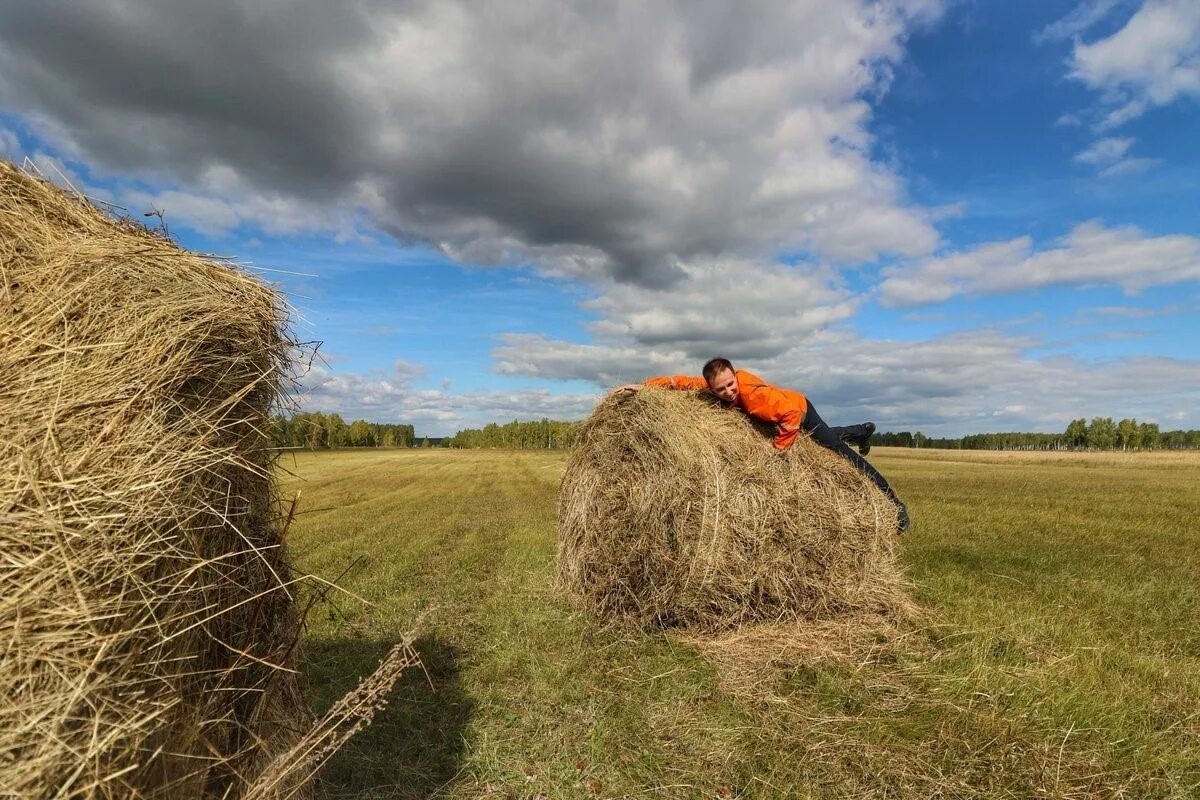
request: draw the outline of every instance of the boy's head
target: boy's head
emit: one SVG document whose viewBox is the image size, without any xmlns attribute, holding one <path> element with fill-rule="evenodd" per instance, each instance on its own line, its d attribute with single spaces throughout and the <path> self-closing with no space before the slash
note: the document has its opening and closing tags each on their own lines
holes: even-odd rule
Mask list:
<svg viewBox="0 0 1200 800">
<path fill-rule="evenodd" d="M 706 381 L 710 390 L 722 401 L 726 403 L 732 403 L 737 400 L 738 392 L 737 381 L 733 366 L 728 359 L 717 357 L 707 361 L 702 370 L 702 374 Z"/>
</svg>

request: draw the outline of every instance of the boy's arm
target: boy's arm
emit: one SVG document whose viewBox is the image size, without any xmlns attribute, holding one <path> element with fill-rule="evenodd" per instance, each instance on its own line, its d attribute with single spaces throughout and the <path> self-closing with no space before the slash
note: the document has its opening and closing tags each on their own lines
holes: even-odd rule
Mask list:
<svg viewBox="0 0 1200 800">
<path fill-rule="evenodd" d="M 707 383 L 703 377 L 679 375 L 659 376 L 647 379 L 643 385 L 648 386 L 676 390 L 702 390 L 708 388 Z"/>
</svg>

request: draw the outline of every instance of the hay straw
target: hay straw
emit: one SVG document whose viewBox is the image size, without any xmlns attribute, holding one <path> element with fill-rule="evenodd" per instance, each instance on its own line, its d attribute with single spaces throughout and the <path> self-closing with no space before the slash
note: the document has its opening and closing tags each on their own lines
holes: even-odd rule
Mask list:
<svg viewBox="0 0 1200 800">
<path fill-rule="evenodd" d="M 740 412 L 724 409 L 693 393 L 646 389 L 631 395 L 610 394 L 582 426 L 562 480 L 559 501 L 558 577 L 561 586 L 606 619 L 640 625 L 681 625 L 708 631 L 726 630 L 750 622 L 829 619 L 857 615 L 896 616 L 908 608 L 893 550 L 897 521 L 895 506 L 852 465 L 803 436 L 785 452 L 774 451 L 766 437 Z"/>
<path fill-rule="evenodd" d="M 289 358 L 285 307 L 275 292 L 240 271 L 184 251 L 133 222 L 112 220 L 87 203 L 0 161 L 0 642 L 0 796 L 79 798 L 237 798 L 248 780 L 293 743 L 312 722 L 293 666 L 299 625 L 292 574 L 282 541 L 265 431 Z"/>
</svg>

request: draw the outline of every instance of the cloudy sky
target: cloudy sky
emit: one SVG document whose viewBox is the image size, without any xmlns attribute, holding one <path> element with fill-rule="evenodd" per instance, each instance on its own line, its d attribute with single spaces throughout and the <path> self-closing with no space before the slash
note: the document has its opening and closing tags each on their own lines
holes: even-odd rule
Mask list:
<svg viewBox="0 0 1200 800">
<path fill-rule="evenodd" d="M 322 341 L 322 358 L 305 378 L 304 407 L 377 421 L 410 422 L 428 436 L 513 418 L 583 417 L 606 387 L 652 374 L 690 372 L 717 353 L 808 394 L 828 421 L 876 420 L 881 429 L 948 435 L 997 430 L 1062 430 L 1076 416 L 1134 416 L 1171 428 L 1200 426 L 1200 4 L 1193 0 L 951 2 L 947 0 L 581 3 L 262 0 L 0 2 L 0 154 L 139 216 L 155 208 L 183 245 L 237 259 L 289 292 L 299 338 Z"/>
</svg>

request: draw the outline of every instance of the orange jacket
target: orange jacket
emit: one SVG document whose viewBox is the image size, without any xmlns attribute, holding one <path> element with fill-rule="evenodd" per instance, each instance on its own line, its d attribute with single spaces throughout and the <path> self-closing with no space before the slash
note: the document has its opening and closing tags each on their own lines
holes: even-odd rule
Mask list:
<svg viewBox="0 0 1200 800">
<path fill-rule="evenodd" d="M 797 436 L 808 408 L 806 396 L 799 392 L 774 386 L 746 370 L 736 369 L 735 374 L 738 387 L 738 395 L 735 405 L 749 415 L 757 419 L 778 425 L 778 431 L 773 443 L 777 449 L 785 449 L 791 446 Z M 644 385 L 661 388 L 683 390 L 701 390 L 709 388 L 704 378 L 683 375 L 653 377 L 644 381 Z"/>
</svg>

